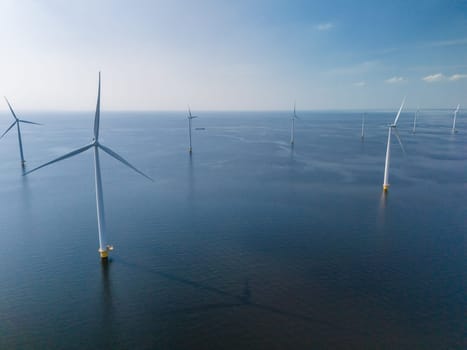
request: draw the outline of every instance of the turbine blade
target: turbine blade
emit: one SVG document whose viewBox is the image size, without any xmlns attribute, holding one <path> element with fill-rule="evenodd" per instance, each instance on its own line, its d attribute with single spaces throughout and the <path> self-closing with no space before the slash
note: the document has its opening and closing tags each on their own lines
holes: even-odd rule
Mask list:
<svg viewBox="0 0 467 350">
<path fill-rule="evenodd" d="M 99 147 L 105 152 L 114 158 L 118 160 L 136 172 L 143 176 L 152 181 L 154 181 L 153 179 L 142 172 L 132 165 L 122 157 L 115 152 L 109 148 L 101 144 L 98 144 Z"/>
<path fill-rule="evenodd" d="M 94 143 L 92 143 L 77 149 L 53 160 L 43 164 L 31 170 L 24 173 L 23 175 L 26 175 L 37 170 L 46 166 L 73 156 L 83 152 L 90 148 L 94 146 Z"/>
<path fill-rule="evenodd" d="M 15 127 L 13 126 L 17 123 L 16 121 L 12 123 L 7 129 L 0 137 L 0 139 L 3 138 L 4 135 L 8 133 L 9 130 L 13 127 Z"/>
<path fill-rule="evenodd" d="M 400 116 L 400 114 L 405 103 L 405 101 L 406 97 L 404 96 L 402 103 L 398 112 L 395 119 L 394 124 L 395 125 L 397 125 L 398 120 Z"/>
<path fill-rule="evenodd" d="M 400 137 L 398 132 L 396 128 L 393 128 L 394 133 L 402 150 L 403 154 L 406 155 L 405 149 L 404 148 Z"/>
<path fill-rule="evenodd" d="M 94 126 L 94 136 L 95 140 L 98 140 L 99 133 L 100 113 L 100 101 L 101 81 L 101 73 L 99 72 L 98 90 L 98 94 L 96 108 Z"/>
<path fill-rule="evenodd" d="M 19 119 L 17 118 L 15 113 L 10 104 L 7 98 L 5 97 L 4 97 L 12 114 L 16 121 L 17 120 Z"/>
<path fill-rule="evenodd" d="M 38 125 L 42 125 L 44 124 L 29 121 L 23 120 L 18 120 L 19 122 L 31 124 Z"/>
</svg>

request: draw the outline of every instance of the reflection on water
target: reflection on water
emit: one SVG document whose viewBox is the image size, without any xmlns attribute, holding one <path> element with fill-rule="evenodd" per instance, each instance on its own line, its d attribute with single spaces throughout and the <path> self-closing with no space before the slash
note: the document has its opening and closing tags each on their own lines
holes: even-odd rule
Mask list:
<svg viewBox="0 0 467 350">
<path fill-rule="evenodd" d="M 101 315 L 100 322 L 99 333 L 96 338 L 100 340 L 95 346 L 99 345 L 102 348 L 115 348 L 115 346 L 119 344 L 119 330 L 116 326 L 116 316 L 114 308 L 113 296 L 112 292 L 111 271 L 113 262 L 111 258 L 102 260 L 101 261 L 102 282 L 101 285 L 102 291 L 100 300 L 102 305 L 98 309 Z"/>
<path fill-rule="evenodd" d="M 380 199 L 379 204 L 378 219 L 379 225 L 380 227 L 384 227 L 386 215 L 386 210 L 389 193 L 390 192 L 381 191 Z"/>
<path fill-rule="evenodd" d="M 103 320 L 103 324 L 109 324 L 108 320 L 112 320 L 113 307 L 112 298 L 111 283 L 109 275 L 110 275 L 110 266 L 112 262 L 112 259 L 105 259 L 101 261 L 102 277 L 102 290 Z"/>
<path fill-rule="evenodd" d="M 194 162 L 192 153 L 190 153 L 188 159 L 188 198 L 189 202 L 193 204 L 195 199 L 195 178 L 193 162 Z"/>
</svg>

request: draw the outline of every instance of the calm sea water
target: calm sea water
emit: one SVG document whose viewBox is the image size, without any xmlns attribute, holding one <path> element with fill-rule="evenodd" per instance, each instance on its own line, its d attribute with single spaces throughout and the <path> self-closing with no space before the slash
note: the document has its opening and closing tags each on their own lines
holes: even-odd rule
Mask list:
<svg viewBox="0 0 467 350">
<path fill-rule="evenodd" d="M 465 114 L 458 117 L 459 134 L 451 135 L 452 112 L 443 111 L 424 112 L 419 116 L 417 134 L 411 134 L 413 113 L 403 113 L 398 127 L 408 155 L 404 156 L 393 137 L 389 196 L 381 196 L 387 129 L 385 125 L 394 119 L 394 113 L 368 113 L 364 143 L 360 140 L 361 113 L 339 112 L 301 112 L 296 125 L 296 145 L 290 148 L 290 121 L 286 112 L 199 113 L 192 125 L 206 130 L 193 130 L 193 156 L 189 157 L 186 113 L 120 113 L 103 111 L 101 122 L 101 141 L 155 179 L 152 183 L 106 155 L 101 155 L 108 239 L 116 248 L 108 265 L 99 260 L 94 187 L 93 156 L 90 151 L 22 177 L 15 129 L 0 141 L 0 349 L 92 348 L 123 349 L 170 349 L 393 348 L 404 349 L 427 348 L 448 349 L 465 347 L 465 236 L 467 225 L 467 124 Z M 94 113 L 36 113 L 16 111 L 22 118 L 46 124 L 42 126 L 23 125 L 25 155 L 29 169 L 91 141 Z M 5 111 L 0 117 L 2 133 L 12 119 Z"/>
</svg>

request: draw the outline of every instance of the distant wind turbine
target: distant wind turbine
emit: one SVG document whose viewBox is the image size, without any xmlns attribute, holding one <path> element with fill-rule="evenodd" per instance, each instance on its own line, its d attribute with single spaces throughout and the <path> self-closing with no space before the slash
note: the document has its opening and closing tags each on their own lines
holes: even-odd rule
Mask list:
<svg viewBox="0 0 467 350">
<path fill-rule="evenodd" d="M 456 109 L 454 113 L 453 123 L 452 130 L 452 134 L 457 133 L 456 126 L 456 120 L 457 116 L 460 106 L 460 104 L 458 104 Z"/>
<path fill-rule="evenodd" d="M 290 142 L 293 146 L 294 144 L 294 129 L 295 119 L 299 119 L 296 113 L 296 104 L 294 101 L 294 106 L 293 115 L 291 117 L 292 124 L 291 125 L 291 140 Z"/>
<path fill-rule="evenodd" d="M 412 133 L 415 134 L 416 129 L 416 125 L 417 119 L 419 112 L 419 107 L 417 107 L 417 109 L 414 115 L 413 128 Z"/>
<path fill-rule="evenodd" d="M 365 121 L 366 111 L 363 115 L 362 120 L 361 135 L 362 142 L 364 139 L 364 131 Z"/>
<path fill-rule="evenodd" d="M 99 254 L 102 259 L 107 259 L 109 251 L 113 250 L 113 246 L 107 244 L 104 211 L 104 203 L 102 186 L 100 165 L 99 156 L 99 149 L 121 162 L 143 176 L 151 180 L 151 178 L 133 166 L 122 157 L 109 148 L 99 142 L 100 107 L 101 76 L 99 71 L 99 79 L 97 103 L 94 124 L 94 139 L 88 144 L 31 170 L 25 173 L 24 176 L 46 166 L 71 157 L 81 153 L 89 149 L 93 148 L 94 152 L 95 183 L 96 191 L 97 220 L 98 222 L 99 246 Z"/>
<path fill-rule="evenodd" d="M 6 97 L 4 97 L 6 101 L 14 119 L 14 121 L 0 137 L 0 140 L 6 134 L 7 134 L 10 129 L 12 129 L 16 124 L 17 128 L 18 138 L 21 161 L 22 168 L 23 167 L 24 169 L 25 161 L 23 151 L 22 141 L 20 127 L 20 123 L 24 123 L 38 125 L 43 125 L 41 124 L 29 121 L 18 119 L 8 100 Z"/>
<path fill-rule="evenodd" d="M 192 119 L 197 118 L 197 116 L 194 116 L 192 115 L 190 107 L 188 107 L 188 113 L 187 120 L 188 118 L 189 136 L 189 152 L 191 155 L 192 151 Z"/>
<path fill-rule="evenodd" d="M 389 124 L 388 127 L 388 137 L 386 154 L 384 174 L 383 189 L 384 192 L 387 192 L 389 187 L 389 181 L 388 183 L 389 175 L 390 152 L 391 139 L 391 135 L 393 131 L 395 135 L 398 140 L 399 143 L 403 152 L 405 153 L 403 146 L 397 131 L 397 123 L 401 113 L 403 107 L 405 103 L 405 96 L 404 98 L 397 114 L 393 124 Z"/>
</svg>

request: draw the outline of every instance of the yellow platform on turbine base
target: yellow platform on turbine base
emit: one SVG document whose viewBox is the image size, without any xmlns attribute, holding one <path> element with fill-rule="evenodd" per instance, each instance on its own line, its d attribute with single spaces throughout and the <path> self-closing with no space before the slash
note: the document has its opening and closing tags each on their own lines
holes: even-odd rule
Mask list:
<svg viewBox="0 0 467 350">
<path fill-rule="evenodd" d="M 99 249 L 98 251 L 100 255 L 101 259 L 107 259 L 109 254 L 109 251 L 113 251 L 114 247 L 110 245 L 107 245 L 106 249 Z"/>
<path fill-rule="evenodd" d="M 108 250 L 105 250 L 99 249 L 99 253 L 101 258 L 103 259 L 107 259 L 108 257 Z"/>
<path fill-rule="evenodd" d="M 386 192 L 388 191 L 389 185 L 390 184 L 386 185 L 383 185 L 383 191 Z"/>
</svg>

